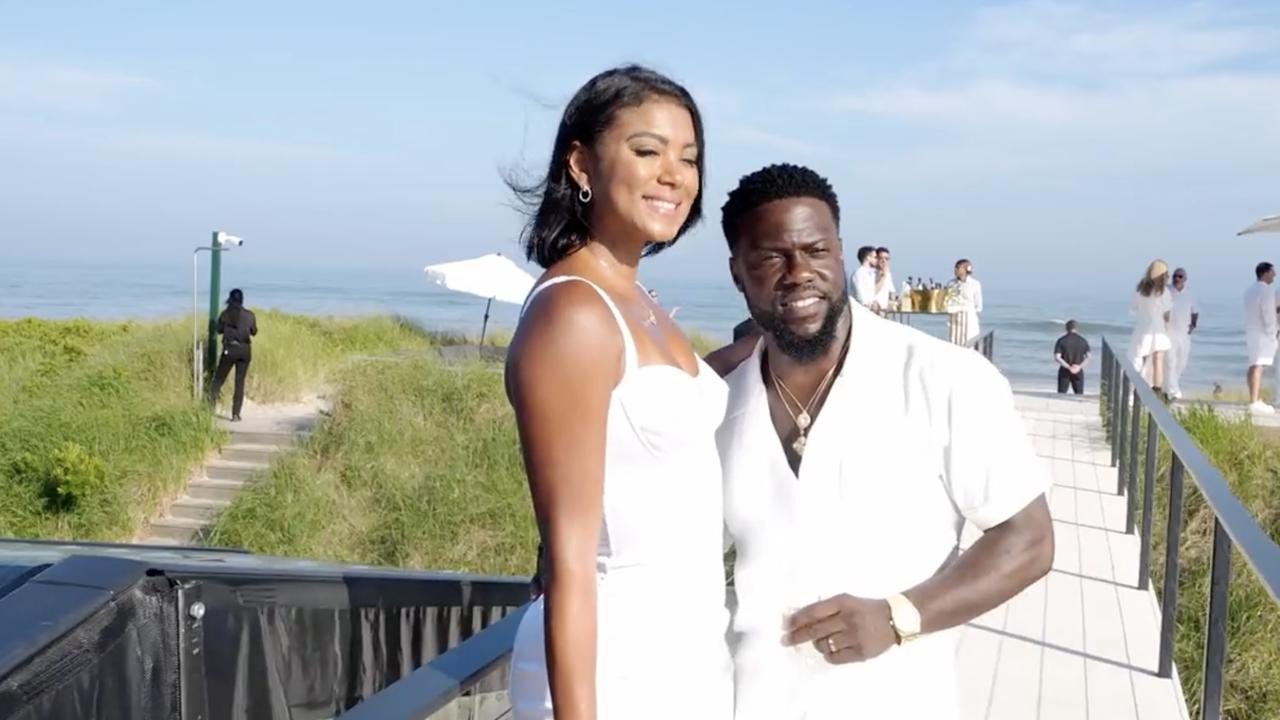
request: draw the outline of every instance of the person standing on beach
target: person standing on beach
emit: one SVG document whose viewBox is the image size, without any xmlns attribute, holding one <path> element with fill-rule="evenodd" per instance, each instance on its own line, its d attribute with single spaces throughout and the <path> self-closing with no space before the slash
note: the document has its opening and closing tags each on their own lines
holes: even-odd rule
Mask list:
<svg viewBox="0 0 1280 720">
<path fill-rule="evenodd" d="M 732 720 L 732 665 L 726 638 L 729 619 L 725 598 L 721 467 L 714 436 L 728 400 L 724 381 L 695 355 L 683 333 L 637 282 L 638 263 L 681 239 L 701 218 L 706 161 L 702 119 L 693 98 L 683 86 L 650 69 L 630 65 L 599 73 L 578 89 L 563 111 L 544 178 L 532 187 L 512 182 L 514 192 L 527 206 L 529 220 L 522 237 L 528 257 L 546 270 L 525 300 L 504 370 L 543 551 L 540 597 L 529 606 L 516 632 L 509 668 L 512 720 L 637 720 L 677 715 L 708 720 Z"/>
<path fill-rule="evenodd" d="M 1169 327 L 1171 346 L 1168 356 L 1166 385 L 1170 399 L 1181 399 L 1183 395 L 1181 388 L 1181 379 L 1188 365 L 1192 341 L 1191 336 L 1197 327 L 1199 312 L 1194 295 L 1186 289 L 1187 271 L 1180 267 L 1173 270 L 1171 292 L 1172 306 Z"/>
<path fill-rule="evenodd" d="M 230 291 L 226 306 L 217 321 L 217 331 L 222 337 L 222 351 L 211 388 L 211 401 L 216 406 L 219 400 L 222 386 L 231 369 L 235 368 L 235 378 L 231 421 L 240 421 L 248 369 L 251 359 L 251 343 L 258 330 L 254 313 L 243 307 L 243 292 L 238 288 Z"/>
<path fill-rule="evenodd" d="M 1277 318 L 1276 295 L 1272 285 L 1277 274 L 1271 262 L 1260 262 L 1255 269 L 1256 280 L 1244 294 L 1244 322 L 1246 346 L 1248 358 L 1247 383 L 1250 403 L 1248 409 L 1255 414 L 1270 415 L 1275 413 L 1275 409 L 1261 399 L 1263 369 L 1273 365 L 1280 342 L 1277 337 Z"/>
<path fill-rule="evenodd" d="M 1157 259 L 1151 263 L 1138 285 L 1129 310 L 1137 316 L 1131 338 L 1129 352 L 1130 361 L 1140 374 L 1149 361 L 1151 370 L 1150 379 L 1152 388 L 1159 395 L 1163 395 L 1164 361 L 1166 353 L 1171 347 L 1168 324 L 1173 304 L 1168 289 L 1168 267 L 1164 261 Z"/>
<path fill-rule="evenodd" d="M 955 280 L 953 285 L 959 289 L 959 314 L 963 319 L 961 328 L 952 328 L 950 333 L 951 337 L 959 340 L 961 344 L 970 345 L 980 337 L 979 313 L 983 312 L 983 299 L 981 283 L 973 275 L 972 263 L 967 259 L 960 259 L 955 263 L 954 272 Z"/>
<path fill-rule="evenodd" d="M 876 305 L 881 312 L 885 311 L 890 308 L 892 294 L 895 288 L 892 274 L 890 270 L 890 252 L 888 248 L 881 246 L 876 249 L 876 266 L 877 270 L 876 283 Z"/>
<path fill-rule="evenodd" d="M 876 310 L 878 297 L 880 273 L 878 266 L 877 252 L 875 246 L 861 246 L 856 253 L 859 266 L 851 276 L 854 298 L 863 306 Z"/>
<path fill-rule="evenodd" d="M 1068 386 L 1076 396 L 1084 393 L 1084 368 L 1090 356 L 1090 347 L 1088 341 L 1077 332 L 1078 323 L 1073 319 L 1067 321 L 1065 325 L 1066 333 L 1055 342 L 1054 357 L 1059 366 L 1057 381 L 1057 392 L 1062 395 L 1067 392 Z"/>
</svg>

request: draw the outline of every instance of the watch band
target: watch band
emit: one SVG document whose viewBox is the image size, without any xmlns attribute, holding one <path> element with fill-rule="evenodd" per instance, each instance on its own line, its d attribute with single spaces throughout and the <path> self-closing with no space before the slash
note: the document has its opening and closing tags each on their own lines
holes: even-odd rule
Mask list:
<svg viewBox="0 0 1280 720">
<path fill-rule="evenodd" d="M 897 636 L 898 644 L 902 645 L 919 637 L 921 633 L 921 620 L 918 610 L 910 600 L 904 595 L 899 593 L 887 598 L 890 610 L 890 620 L 891 626 Z"/>
</svg>

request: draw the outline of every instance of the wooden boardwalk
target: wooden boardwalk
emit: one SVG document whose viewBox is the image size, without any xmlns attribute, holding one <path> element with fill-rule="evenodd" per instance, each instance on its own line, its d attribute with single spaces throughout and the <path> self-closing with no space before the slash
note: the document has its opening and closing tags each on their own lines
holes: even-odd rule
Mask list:
<svg viewBox="0 0 1280 720">
<path fill-rule="evenodd" d="M 1041 457 L 1050 465 L 1054 477 L 1049 499 L 1056 535 L 1056 555 L 1050 574 L 1005 605 L 962 628 L 959 655 L 965 720 L 1097 719 L 1104 720 L 1188 718 L 1178 680 L 1156 677 L 1160 618 L 1159 605 L 1153 592 L 1136 590 L 1139 536 L 1125 534 L 1125 499 L 1115 494 L 1117 481 L 1102 430 L 1096 394 L 1079 399 L 1044 394 L 1018 393 L 1016 401 Z M 966 543 L 973 540 L 973 531 L 966 531 Z"/>
</svg>

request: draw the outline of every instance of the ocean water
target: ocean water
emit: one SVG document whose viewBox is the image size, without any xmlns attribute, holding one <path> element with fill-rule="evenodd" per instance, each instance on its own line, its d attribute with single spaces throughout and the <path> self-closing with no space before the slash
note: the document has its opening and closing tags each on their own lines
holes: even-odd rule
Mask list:
<svg viewBox="0 0 1280 720">
<path fill-rule="evenodd" d="M 224 265 L 221 294 L 236 286 L 244 289 L 248 306 L 322 315 L 397 313 L 430 328 L 479 334 L 485 307 L 485 300 L 444 290 L 426 282 L 420 266 L 380 269 L 259 267 L 239 264 L 230 256 Z M 192 272 L 189 262 L 158 266 L 117 263 L 0 261 L 0 318 L 35 316 L 51 318 L 150 319 L 188 315 L 192 306 Z M 1096 353 L 1087 374 L 1089 389 L 1095 390 L 1103 335 L 1120 353 L 1126 350 L 1132 325 L 1127 310 L 1132 288 L 1106 288 L 1083 295 L 1079 286 L 1070 293 L 1049 291 L 1018 291 L 1004 287 L 997 279 L 984 278 L 985 312 L 980 316 L 983 332 L 995 330 L 995 362 L 1017 388 L 1056 389 L 1056 369 L 1051 352 L 1066 320 L 1074 317 Z M 1240 301 L 1235 292 L 1200 298 L 1201 315 L 1183 388 L 1206 393 L 1217 383 L 1228 389 L 1244 388 L 1244 348 Z M 675 318 L 682 327 L 728 341 L 733 326 L 747 316 L 744 303 L 728 280 L 701 279 L 697 281 L 641 277 L 658 292 L 663 307 L 679 309 Z M 494 302 L 489 328 L 510 330 L 517 320 L 517 306 Z M 912 323 L 922 331 L 941 336 L 945 334 L 945 319 L 916 317 Z M 198 312 L 207 313 L 207 256 L 201 256 Z M 262 327 L 262 342 L 270 342 L 270 327 Z"/>
</svg>

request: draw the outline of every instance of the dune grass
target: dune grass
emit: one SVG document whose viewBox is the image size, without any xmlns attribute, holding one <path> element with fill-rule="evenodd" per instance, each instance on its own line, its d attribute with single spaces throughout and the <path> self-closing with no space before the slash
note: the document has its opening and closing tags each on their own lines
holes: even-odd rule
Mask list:
<svg viewBox="0 0 1280 720">
<path fill-rule="evenodd" d="M 74 320 L 52 321 L 29 319 L 0 322 L 0 536 L 89 540 L 128 540 L 154 508 L 183 485 L 191 468 L 224 438 L 207 406 L 193 399 L 190 375 L 190 329 L 189 319 L 147 323 Z M 395 318 L 324 319 L 260 312 L 261 336 L 255 344 L 247 394 L 259 402 L 292 399 L 327 382 L 351 355 L 431 346 L 427 335 Z"/>
<path fill-rule="evenodd" d="M 1272 720 L 1280 715 L 1280 610 L 1237 550 L 1232 557 L 1223 717 L 1232 720 Z M 1224 419 L 1206 405 L 1195 405 L 1177 412 L 1178 419 L 1210 462 L 1221 472 L 1240 501 L 1273 539 L 1280 538 L 1280 445 L 1245 418 L 1237 420 Z M 1175 661 L 1192 717 L 1198 717 L 1203 681 L 1204 645 L 1214 515 L 1188 473 L 1184 487 L 1183 525 L 1179 545 L 1178 607 L 1176 620 Z M 1152 520 L 1152 586 L 1159 597 L 1163 589 L 1168 490 L 1169 448 L 1162 438 L 1159 445 Z M 1143 497 L 1142 457 L 1145 453 L 1145 417 L 1140 432 L 1138 499 Z M 1137 508 L 1137 526 L 1141 528 L 1141 501 Z"/>
<path fill-rule="evenodd" d="M 366 363 L 344 373 L 333 414 L 301 448 L 273 466 L 265 480 L 239 497 L 215 526 L 208 542 L 268 554 L 315 557 L 334 561 L 507 575 L 532 573 L 537 543 L 512 415 L 504 394 L 500 367 L 480 364 L 452 368 L 422 357 L 393 363 Z"/>
</svg>

